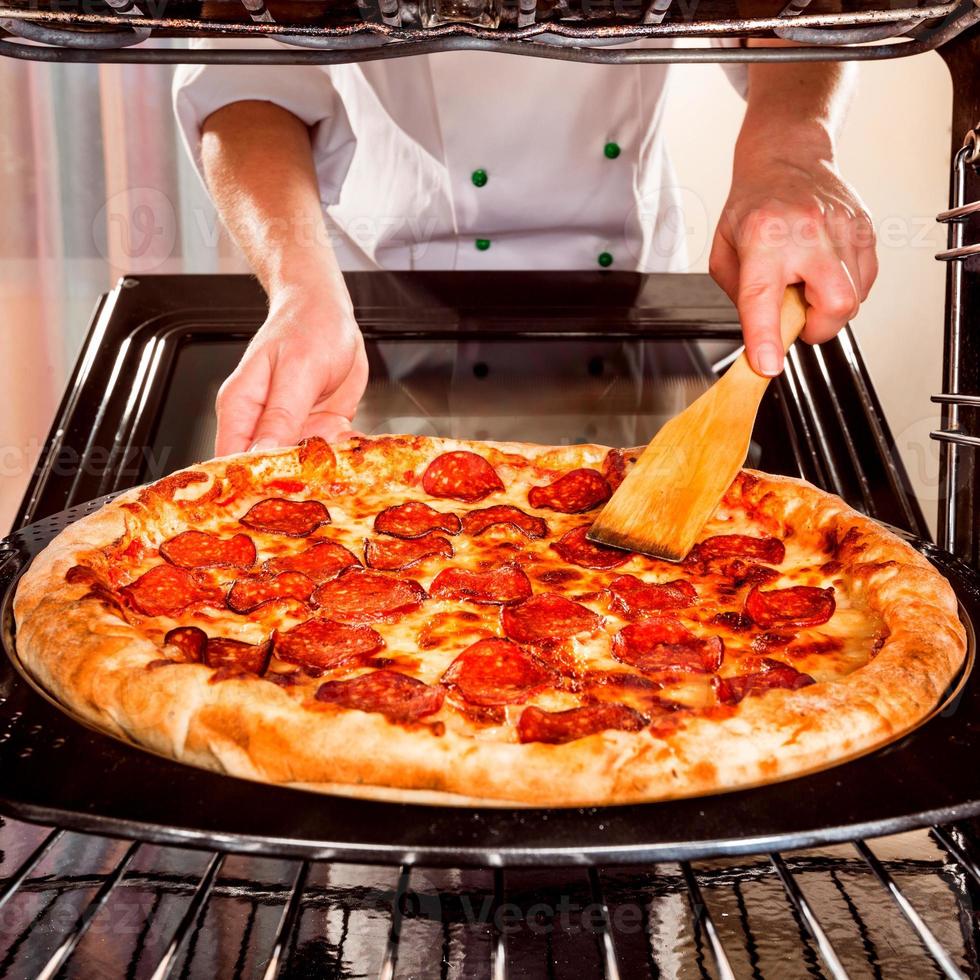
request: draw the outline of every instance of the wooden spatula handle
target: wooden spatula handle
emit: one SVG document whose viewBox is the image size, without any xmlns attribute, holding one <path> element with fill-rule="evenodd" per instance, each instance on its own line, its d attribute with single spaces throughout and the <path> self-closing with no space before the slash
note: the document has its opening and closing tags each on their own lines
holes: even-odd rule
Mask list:
<svg viewBox="0 0 980 980">
<path fill-rule="evenodd" d="M 784 293 L 780 317 L 780 331 L 784 352 L 788 351 L 801 332 L 806 322 L 807 305 L 804 297 L 802 284 L 794 284 L 787 287 Z"/>
</svg>

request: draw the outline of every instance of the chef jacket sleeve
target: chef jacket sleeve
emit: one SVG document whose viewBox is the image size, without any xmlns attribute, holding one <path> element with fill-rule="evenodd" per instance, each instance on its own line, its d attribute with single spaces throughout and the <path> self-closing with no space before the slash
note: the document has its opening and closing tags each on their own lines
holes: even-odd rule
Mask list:
<svg viewBox="0 0 980 980">
<path fill-rule="evenodd" d="M 721 66 L 733 87 L 742 98 L 746 98 L 748 85 L 748 78 L 747 65 L 743 63 L 723 63 Z M 712 46 L 725 47 L 737 47 L 742 46 L 741 38 L 717 37 L 711 39 Z"/>
<path fill-rule="evenodd" d="M 354 153 L 356 142 L 346 111 L 326 69 L 309 65 L 273 65 L 251 66 L 216 65 L 182 65 L 175 72 L 172 91 L 174 110 L 184 144 L 202 180 L 201 130 L 206 118 L 224 106 L 238 101 L 255 100 L 271 102 L 289 111 L 310 127 L 312 147 L 322 202 L 326 207 L 337 202 Z M 280 42 L 263 39 L 210 39 L 195 43 L 194 47 L 279 48 Z"/>
</svg>

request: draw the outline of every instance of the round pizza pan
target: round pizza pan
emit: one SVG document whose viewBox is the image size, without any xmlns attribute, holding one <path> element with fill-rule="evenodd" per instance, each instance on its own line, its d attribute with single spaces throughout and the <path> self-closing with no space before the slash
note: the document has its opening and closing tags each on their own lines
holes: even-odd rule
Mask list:
<svg viewBox="0 0 980 980">
<path fill-rule="evenodd" d="M 27 678 L 17 659 L 11 600 L 20 575 L 34 557 L 62 528 L 105 503 L 106 497 L 52 516 L 0 541 L 0 627 L 5 655 L 0 658 L 0 811 L 12 817 L 79 830 L 210 849 L 363 862 L 488 866 L 630 864 L 782 850 L 889 834 L 980 814 L 980 685 L 975 668 L 975 623 L 980 623 L 980 574 L 930 544 L 902 535 L 953 583 L 968 636 L 968 656 L 963 670 L 928 720 L 896 742 L 848 762 L 782 782 L 715 795 L 641 805 L 556 809 L 521 809 L 402 803 L 322 794 L 252 782 L 186 766 L 152 754 L 97 731 L 70 716 Z"/>
</svg>

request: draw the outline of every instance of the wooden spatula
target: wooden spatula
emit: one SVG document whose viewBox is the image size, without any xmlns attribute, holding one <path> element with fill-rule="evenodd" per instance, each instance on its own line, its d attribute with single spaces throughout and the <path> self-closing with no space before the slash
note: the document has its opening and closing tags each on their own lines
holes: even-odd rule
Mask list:
<svg viewBox="0 0 980 980">
<path fill-rule="evenodd" d="M 753 372 L 744 352 L 733 363 L 725 374 L 705 393 L 661 428 L 597 517 L 586 537 L 595 542 L 675 561 L 684 559 L 744 462 L 759 405 L 770 380 Z M 784 349 L 788 350 L 805 325 L 806 307 L 800 286 L 787 287 L 781 309 L 780 326 Z"/>
</svg>

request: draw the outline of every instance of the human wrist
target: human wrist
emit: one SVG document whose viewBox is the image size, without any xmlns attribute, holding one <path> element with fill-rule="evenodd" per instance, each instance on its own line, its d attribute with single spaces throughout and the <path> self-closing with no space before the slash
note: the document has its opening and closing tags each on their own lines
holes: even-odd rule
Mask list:
<svg viewBox="0 0 980 980">
<path fill-rule="evenodd" d="M 831 128 L 821 119 L 782 119 L 771 114 L 757 123 L 751 123 L 748 117 L 735 147 L 734 162 L 734 173 L 746 170 L 753 172 L 765 171 L 775 165 L 788 165 L 808 169 L 818 165 L 836 166 L 836 142 Z"/>
</svg>

